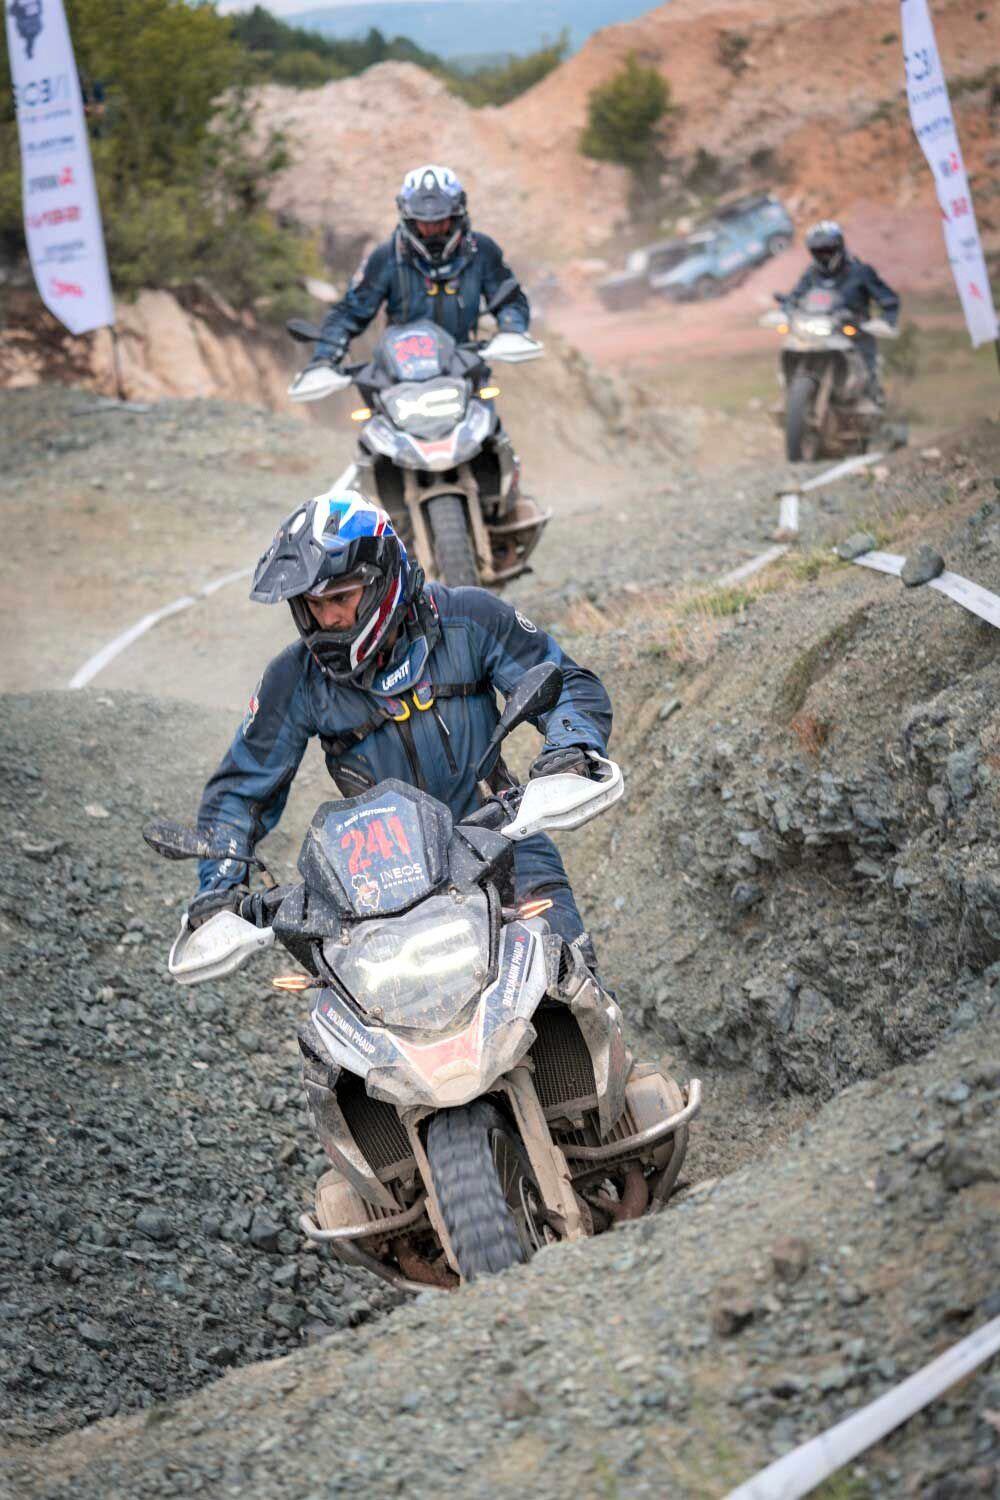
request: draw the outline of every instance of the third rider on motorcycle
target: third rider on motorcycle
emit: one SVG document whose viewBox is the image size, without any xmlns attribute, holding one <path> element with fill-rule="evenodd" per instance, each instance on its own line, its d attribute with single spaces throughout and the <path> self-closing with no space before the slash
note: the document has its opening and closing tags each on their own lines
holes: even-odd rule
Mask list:
<svg viewBox="0 0 1000 1500">
<path fill-rule="evenodd" d="M 842 229 L 835 221 L 823 220 L 812 226 L 807 233 L 805 243 L 813 260 L 790 293 L 777 299 L 784 304 L 797 304 L 808 292 L 818 289 L 833 291 L 861 324 L 871 316 L 871 301 L 876 302 L 889 326 L 896 326 L 899 309 L 899 295 L 885 283 L 873 267 L 848 253 Z M 854 342 L 868 369 L 872 399 L 880 402 L 884 399 L 877 372 L 877 340 L 869 334 L 859 331 Z"/>
</svg>

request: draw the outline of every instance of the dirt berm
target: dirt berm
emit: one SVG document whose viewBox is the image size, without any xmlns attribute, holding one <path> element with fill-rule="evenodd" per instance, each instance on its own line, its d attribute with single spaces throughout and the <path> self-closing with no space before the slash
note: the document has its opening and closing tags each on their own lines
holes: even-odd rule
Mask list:
<svg viewBox="0 0 1000 1500">
<path fill-rule="evenodd" d="M 997 1217 L 1000 1201 L 1000 635 L 939 595 L 833 561 L 828 544 L 864 523 L 891 551 L 933 541 L 954 570 L 1000 589 L 1000 432 L 988 423 L 942 445 L 937 458 L 905 455 L 810 499 L 800 548 L 751 587 L 697 588 L 683 580 L 712 562 L 688 521 L 692 506 L 713 507 L 701 536 L 774 525 L 773 470 L 661 491 L 655 546 L 634 546 L 635 568 L 604 568 L 604 516 L 574 567 L 519 586 L 516 597 L 612 685 L 628 802 L 564 847 L 609 980 L 618 989 L 639 1053 L 671 1053 L 680 1076 L 701 1075 L 707 1098 L 680 1196 L 665 1214 L 586 1245 L 548 1249 L 528 1268 L 448 1297 L 427 1293 L 411 1306 L 305 1249 L 294 1227 L 318 1168 L 298 1093 L 293 1040 L 297 1003 L 268 989 L 264 969 L 187 994 L 167 983 L 162 960 L 190 885 L 190 870 L 153 859 L 137 836 L 152 813 L 186 814 L 232 726 L 232 712 L 133 692 L 34 693 L 4 699 L 2 928 L 5 962 L 0 1333 L 4 1435 L 0 1481 L 16 1497 L 431 1495 L 719 1496 L 769 1458 L 869 1399 L 999 1311 Z M 996 1493 L 1000 1478 L 1000 1374 L 995 1362 L 867 1457 L 837 1493 L 939 1499 Z M 324 786 L 307 770 L 272 851 L 280 871 Z M 191 697 L 210 680 L 192 652 Z M 35 474 L 36 504 L 48 505 L 44 463 Z"/>
</svg>

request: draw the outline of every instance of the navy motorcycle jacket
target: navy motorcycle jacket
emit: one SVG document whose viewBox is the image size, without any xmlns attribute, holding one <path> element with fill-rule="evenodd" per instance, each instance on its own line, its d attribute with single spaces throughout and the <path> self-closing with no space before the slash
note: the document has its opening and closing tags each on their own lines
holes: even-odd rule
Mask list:
<svg viewBox="0 0 1000 1500">
<path fill-rule="evenodd" d="M 495 690 L 507 696 L 528 667 L 544 662 L 557 663 L 563 674 L 563 690 L 557 705 L 540 724 L 547 748 L 581 746 L 604 753 L 611 727 L 611 705 L 599 678 L 570 659 L 552 638 L 507 603 L 482 588 L 431 584 L 416 603 L 386 663 L 380 664 L 369 691 L 334 682 L 321 670 L 301 640 L 289 646 L 269 664 L 251 700 L 243 723 L 204 792 L 198 819 L 201 829 L 223 825 L 247 851 L 278 822 L 309 739 L 319 737 L 332 776 L 343 795 L 354 795 L 389 776 L 416 785 L 446 804 L 457 821 L 481 804 L 474 773 L 499 718 Z M 515 882 L 523 890 L 567 883 L 564 871 L 552 842 L 541 834 L 516 846 Z M 238 885 L 246 876 L 246 863 L 203 861 L 199 867 L 201 891 Z"/>
<path fill-rule="evenodd" d="M 895 324 L 899 309 L 899 296 L 881 278 L 872 266 L 848 255 L 839 270 L 831 275 L 824 274 L 814 265 L 810 266 L 795 285 L 787 300 L 796 302 L 812 289 L 834 290 L 860 322 L 871 316 L 871 301 L 875 300 L 889 324 Z"/>
<path fill-rule="evenodd" d="M 316 345 L 315 355 L 339 358 L 353 338 L 365 330 L 384 302 L 389 324 L 402 324 L 424 319 L 439 324 L 460 343 L 475 338 L 482 303 L 491 301 L 506 283 L 509 289 L 495 315 L 501 330 L 526 333 L 530 318 L 530 305 L 494 239 L 480 233 L 467 233 L 452 262 L 434 277 L 425 274 L 411 257 L 398 233 L 372 250 L 343 299 L 331 308 L 322 325 L 323 342 Z"/>
</svg>

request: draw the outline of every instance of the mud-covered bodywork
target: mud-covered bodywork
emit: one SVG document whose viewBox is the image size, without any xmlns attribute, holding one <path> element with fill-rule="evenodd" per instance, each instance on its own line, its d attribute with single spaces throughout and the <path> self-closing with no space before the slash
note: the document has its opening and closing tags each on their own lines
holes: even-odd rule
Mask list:
<svg viewBox="0 0 1000 1500">
<path fill-rule="evenodd" d="M 545 921 L 546 898 L 508 906 L 513 846 L 536 832 L 577 827 L 613 804 L 624 790 L 619 767 L 588 751 L 589 775 L 555 774 L 489 795 L 479 810 L 457 826 L 447 808 L 415 787 L 389 779 L 356 797 L 324 803 L 315 814 L 299 857 L 302 884 L 209 918 L 193 935 L 180 935 L 194 956 L 183 978 L 190 983 L 226 972 L 231 957 L 279 939 L 308 972 L 275 983 L 315 992 L 308 1020 L 299 1033 L 304 1084 L 318 1136 L 331 1165 L 317 1186 L 317 1223 L 307 1214 L 299 1219 L 307 1235 L 401 1287 L 445 1286 L 482 1270 L 469 1260 L 467 1199 L 474 1214 L 488 1198 L 499 1217 L 498 1255 L 484 1269 L 503 1269 L 555 1239 L 579 1239 L 665 1200 L 683 1160 L 687 1121 L 699 1106 L 695 1081 L 686 1101 L 668 1075 L 655 1068 L 635 1069 L 624 1042 L 621 1011 L 585 960 L 583 939 L 568 945 Z M 509 697 L 493 735 L 497 746 L 516 725 L 548 714 L 563 691 L 559 670 L 546 662 L 529 669 Z"/>
<path fill-rule="evenodd" d="M 313 363 L 291 383 L 292 400 L 312 401 L 325 397 L 353 381 L 365 404 L 351 415 L 360 422 L 356 460 L 341 478 L 385 509 L 427 576 L 451 584 L 499 585 L 522 574 L 550 516 L 520 487 L 520 463 L 497 414 L 490 362 L 518 363 L 541 356 L 543 346 L 523 333 L 499 332 L 487 343 L 459 343 L 435 321 L 425 319 L 386 328 L 367 362 L 335 369 L 322 361 Z M 298 338 L 320 338 L 320 329 L 295 319 L 288 327 Z M 461 517 L 466 544 L 456 553 L 454 540 L 441 536 Z M 452 503 L 434 508 L 434 502 L 445 497 Z"/>
<path fill-rule="evenodd" d="M 333 1061 L 364 1077 L 369 1095 L 404 1108 L 419 1103 L 438 1107 L 460 1104 L 489 1090 L 498 1077 L 519 1061 L 536 1037 L 530 1019 L 546 990 L 545 957 L 540 937 L 518 921 L 501 930 L 495 979 L 482 990 L 488 934 L 487 898 L 483 895 L 451 909 L 470 932 L 467 956 L 457 947 L 443 952 L 460 956 L 465 967 L 451 970 L 452 989 L 423 989 L 410 1011 L 403 998 L 394 1007 L 394 1018 L 372 1023 L 373 996 L 366 992 L 357 1004 L 364 1016 L 333 990 L 324 990 L 317 999 L 312 1019 Z M 406 954 L 407 926 L 403 927 L 388 962 Z M 410 948 L 410 967 L 419 968 L 422 953 Z M 451 922 L 438 923 L 437 931 L 457 925 L 454 915 Z M 359 972 L 342 963 L 337 974 Z M 432 898 L 426 906 L 434 906 L 443 898 Z M 471 934 L 479 926 L 478 942 Z"/>
</svg>

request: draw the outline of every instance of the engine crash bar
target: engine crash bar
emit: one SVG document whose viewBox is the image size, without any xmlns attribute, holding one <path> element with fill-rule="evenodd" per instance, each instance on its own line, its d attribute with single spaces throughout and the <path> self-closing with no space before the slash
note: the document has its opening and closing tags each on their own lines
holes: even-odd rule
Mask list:
<svg viewBox="0 0 1000 1500">
<path fill-rule="evenodd" d="M 330 1230 L 321 1229 L 309 1214 L 301 1213 L 299 1220 L 300 1228 L 312 1240 L 319 1243 L 325 1243 L 372 1237 L 386 1233 L 393 1233 L 416 1222 L 426 1210 L 426 1194 L 409 1208 L 393 1215 L 363 1224 L 340 1227 Z"/>
<path fill-rule="evenodd" d="M 620 1157 L 651 1146 L 683 1126 L 700 1111 L 702 1087 L 700 1080 L 695 1078 L 690 1081 L 688 1088 L 688 1102 L 682 1110 L 662 1121 L 630 1136 L 596 1146 L 560 1145 L 560 1149 L 566 1158 L 601 1162 Z"/>
</svg>

